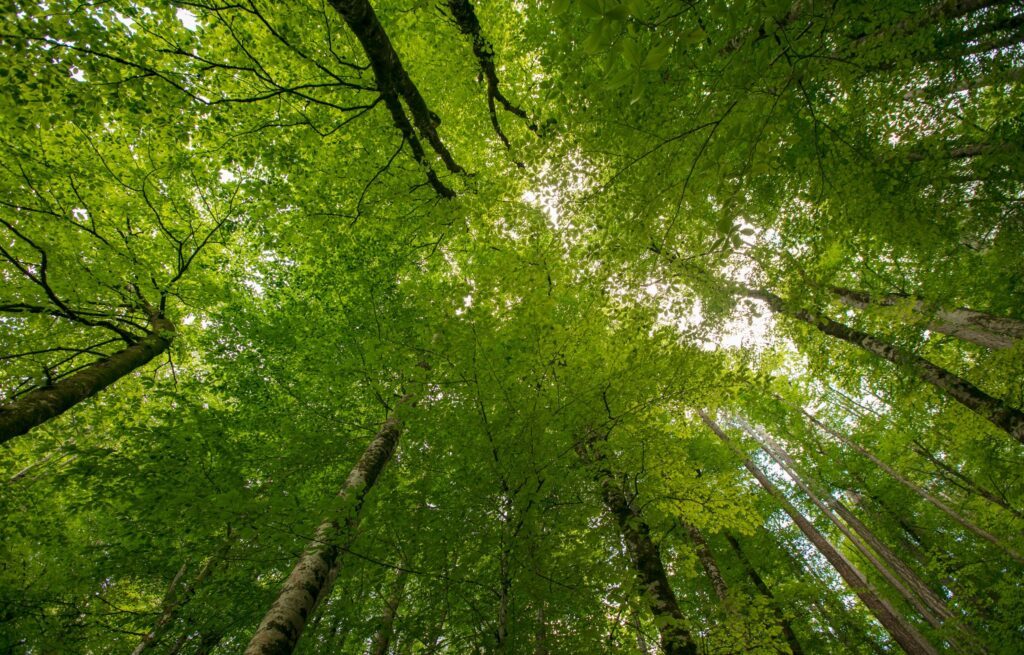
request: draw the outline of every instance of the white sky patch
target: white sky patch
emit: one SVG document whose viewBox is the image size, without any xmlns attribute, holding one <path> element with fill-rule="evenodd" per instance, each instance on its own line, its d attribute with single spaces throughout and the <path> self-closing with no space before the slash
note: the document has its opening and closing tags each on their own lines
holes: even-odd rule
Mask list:
<svg viewBox="0 0 1024 655">
<path fill-rule="evenodd" d="M 69 76 L 73 79 L 80 82 L 85 82 L 86 78 L 83 70 L 74 66 L 72 66 L 69 71 Z"/>
<path fill-rule="evenodd" d="M 551 225 L 556 229 L 560 228 L 561 224 L 557 198 L 554 194 L 527 190 L 523 193 L 522 200 L 527 203 L 542 210 L 548 218 Z"/>
<path fill-rule="evenodd" d="M 196 31 L 198 24 L 197 16 L 189 10 L 182 8 L 178 8 L 176 12 L 176 16 L 186 29 L 190 31 Z"/>
<path fill-rule="evenodd" d="M 233 182 L 237 180 L 237 176 L 231 171 L 226 169 L 220 169 L 219 174 L 219 181 L 225 184 Z"/>
</svg>

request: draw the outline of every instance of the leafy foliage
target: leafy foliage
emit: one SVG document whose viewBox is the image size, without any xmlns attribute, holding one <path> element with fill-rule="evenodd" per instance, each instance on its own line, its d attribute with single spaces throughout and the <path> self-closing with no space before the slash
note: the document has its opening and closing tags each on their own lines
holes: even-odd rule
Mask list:
<svg viewBox="0 0 1024 655">
<path fill-rule="evenodd" d="M 817 329 L 828 318 L 956 375 L 1018 413 L 1024 405 L 1023 32 L 1021 7 L 1006 1 L 855 2 L 595 0 L 524 3 L 335 2 L 16 2 L 0 16 L 0 419 L 160 330 L 157 317 L 175 327 L 168 350 L 4 444 L 0 457 L 0 651 L 14 653 L 242 653 L 319 524 L 349 515 L 336 495 L 382 422 L 399 411 L 405 421 L 400 445 L 341 542 L 336 579 L 306 622 L 297 653 L 368 653 L 396 589 L 400 591 L 388 648 L 394 653 L 650 653 L 671 629 L 684 629 L 700 653 L 887 653 L 898 649 L 892 635 L 697 414 L 705 410 L 936 653 L 1015 653 L 1024 623 L 1024 452 L 1019 441 L 907 367 Z M 893 564 L 862 550 L 800 490 L 804 480 L 845 506 L 945 604 L 941 611 L 892 584 Z M 636 531 L 655 544 L 683 620 L 660 611 L 629 538 L 602 499 L 608 483 L 625 494 Z M 758 447 L 766 433 L 798 464 L 790 477 Z M 728 592 L 721 594 L 687 525 L 701 534 Z M 392 51 L 358 19 L 369 6 Z M 980 329 L 1009 347 L 992 347 L 963 335 Z"/>
</svg>

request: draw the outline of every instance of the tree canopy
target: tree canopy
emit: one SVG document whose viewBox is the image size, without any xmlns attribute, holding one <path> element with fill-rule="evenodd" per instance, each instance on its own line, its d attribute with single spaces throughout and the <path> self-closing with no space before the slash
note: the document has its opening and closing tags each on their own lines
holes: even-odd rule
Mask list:
<svg viewBox="0 0 1024 655">
<path fill-rule="evenodd" d="M 1019 653 L 1024 643 L 1024 47 L 1024 10 L 1011 0 L 777 0 L 309 1 L 10 0 L 0 19 L 0 652 L 13 653 L 455 654 Z"/>
</svg>

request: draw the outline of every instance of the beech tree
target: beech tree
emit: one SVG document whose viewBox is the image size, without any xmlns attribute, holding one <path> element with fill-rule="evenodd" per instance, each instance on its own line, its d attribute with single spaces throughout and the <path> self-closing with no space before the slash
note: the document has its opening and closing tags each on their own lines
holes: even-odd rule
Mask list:
<svg viewBox="0 0 1024 655">
<path fill-rule="evenodd" d="M 100 3 L 14 1 L 0 17 L 0 504 L 0 651 L 7 653 L 524 655 L 614 653 L 1017 654 L 1024 575 L 1024 274 L 1024 127 L 1024 12 L 1009 0 L 790 1 L 548 0 L 539 3 L 377 0 L 311 2 L 114 0 Z"/>
</svg>

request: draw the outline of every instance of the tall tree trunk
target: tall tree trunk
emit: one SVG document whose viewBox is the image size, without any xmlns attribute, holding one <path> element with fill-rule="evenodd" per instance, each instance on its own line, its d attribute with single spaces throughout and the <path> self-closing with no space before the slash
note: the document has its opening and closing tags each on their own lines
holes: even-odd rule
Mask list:
<svg viewBox="0 0 1024 655">
<path fill-rule="evenodd" d="M 646 637 L 644 634 L 639 614 L 635 609 L 631 609 L 631 622 L 634 628 L 636 637 L 637 645 L 643 655 L 647 655 L 650 653 Z"/>
<path fill-rule="evenodd" d="M 407 571 L 403 568 L 399 568 L 391 592 L 386 600 L 385 608 L 380 619 L 379 625 L 374 637 L 370 651 L 370 655 L 387 655 L 394 627 L 394 623 L 403 594 L 406 581 Z"/>
<path fill-rule="evenodd" d="M 137 647 L 133 650 L 132 655 L 141 655 L 154 646 L 174 620 L 177 612 L 182 606 L 188 603 L 205 580 L 209 577 L 217 563 L 224 560 L 233 545 L 233 539 L 229 528 L 227 536 L 228 540 L 216 554 L 208 558 L 199 572 L 191 582 L 180 588 L 179 583 L 187 568 L 187 563 L 182 566 L 170 585 L 161 606 L 161 613 L 152 629 L 144 635 Z"/>
<path fill-rule="evenodd" d="M 429 182 L 438 194 L 445 198 L 452 198 L 456 194 L 437 178 L 416 135 L 412 129 L 412 124 L 451 172 L 458 173 L 463 171 L 441 140 L 437 130 L 440 120 L 430 108 L 403 66 L 401 60 L 368 0 L 330 0 L 330 4 L 340 14 L 359 41 L 370 62 L 380 94 L 395 123 L 409 144 L 418 163 L 425 168 Z M 404 113 L 403 100 L 411 115 L 411 119 Z"/>
<path fill-rule="evenodd" d="M 590 461 L 596 465 L 596 476 L 605 506 L 616 520 L 632 560 L 649 608 L 654 616 L 661 636 L 661 646 L 665 655 L 697 655 L 699 649 L 687 628 L 675 594 L 669 582 L 661 557 L 660 548 L 651 538 L 650 529 L 639 510 L 628 500 L 622 487 L 606 464 L 605 457 L 593 448 L 595 439 L 592 435 L 589 442 L 577 445 L 577 452 L 585 462 Z"/>
<path fill-rule="evenodd" d="M 1019 564 L 1024 564 L 1024 557 L 1014 549 L 992 534 L 961 515 L 947 504 L 930 493 L 912 482 L 868 450 L 845 435 L 833 429 L 820 421 L 804 409 L 800 409 L 804 416 L 814 425 L 836 439 L 841 443 L 855 450 L 869 460 L 893 479 L 909 490 L 941 511 L 958 524 L 1001 549 Z M 789 405 L 780 399 L 784 404 Z"/>
<path fill-rule="evenodd" d="M 245 655 L 288 655 L 293 651 L 309 617 L 313 614 L 319 602 L 328 595 L 337 573 L 337 564 L 343 543 L 358 523 L 358 513 L 366 495 L 395 451 L 403 426 L 396 410 L 384 423 L 349 474 L 338 496 L 342 499 L 340 505 L 349 508 L 348 515 L 327 520 L 318 527 L 313 540 L 307 547 L 284 584 L 278 596 L 262 620 L 245 651 Z M 399 409 L 410 400 L 407 395 L 399 403 Z"/>
<path fill-rule="evenodd" d="M 507 652 L 509 608 L 511 581 L 509 568 L 510 564 L 509 546 L 505 544 L 500 555 L 499 570 L 500 583 L 496 635 L 497 653 L 503 653 Z"/>
<path fill-rule="evenodd" d="M 59 380 L 51 386 L 34 390 L 0 407 L 0 444 L 25 433 L 31 429 L 63 413 L 78 403 L 95 395 L 118 380 L 144 365 L 168 349 L 175 335 L 175 326 L 161 315 L 151 319 L 149 333 L 143 338 L 71 375 Z"/>
<path fill-rule="evenodd" d="M 844 535 L 885 580 L 935 629 L 942 629 L 947 621 L 955 622 L 955 618 L 944 602 L 918 577 L 916 573 L 887 547 L 839 501 L 815 481 L 800 475 L 795 467 L 795 463 L 782 446 L 769 436 L 760 434 L 754 428 L 746 428 L 760 443 L 765 452 L 776 462 L 807 496 Z M 957 650 L 961 649 L 951 642 Z"/>
<path fill-rule="evenodd" d="M 723 603 L 727 600 L 728 592 L 728 587 L 722 575 L 711 550 L 705 538 L 697 528 L 688 522 L 680 521 L 692 542 L 694 543 L 699 560 L 706 574 L 710 580 L 717 596 Z"/>
<path fill-rule="evenodd" d="M 549 655 L 549 651 L 547 641 L 547 627 L 543 599 L 537 607 L 535 614 L 535 620 L 534 643 L 533 655 Z"/>
<path fill-rule="evenodd" d="M 1007 501 L 984 487 L 949 464 L 934 455 L 919 442 L 915 440 L 914 448 L 921 456 L 927 459 L 941 471 L 940 475 L 949 483 L 959 487 L 969 494 L 973 494 L 1005 510 L 1020 519 L 1024 520 L 1024 512 L 1010 505 Z"/>
<path fill-rule="evenodd" d="M 725 538 L 740 561 L 747 576 L 760 594 L 771 601 L 776 616 L 792 655 L 803 655 L 803 651 L 790 623 L 781 610 L 775 603 L 775 596 L 749 560 L 736 538 L 731 533 L 725 532 Z"/>
<path fill-rule="evenodd" d="M 187 563 L 183 563 L 173 578 L 166 592 L 161 605 L 161 612 L 153 628 L 145 634 L 136 648 L 132 651 L 132 655 L 140 655 L 154 645 L 174 616 L 174 611 L 179 604 L 178 595 L 178 586 L 188 567 Z"/>
<path fill-rule="evenodd" d="M 805 322 L 826 334 L 848 342 L 908 370 L 924 381 L 929 383 L 1024 444 L 1024 413 L 987 394 L 973 384 L 918 355 L 903 350 L 884 341 L 824 316 L 815 316 L 806 311 L 791 309 L 781 297 L 763 290 L 745 289 L 746 295 L 766 301 L 773 310 Z"/>
<path fill-rule="evenodd" d="M 874 298 L 865 292 L 841 287 L 832 287 L 832 291 L 840 301 L 850 307 L 863 310 L 875 307 L 889 307 L 908 303 L 914 313 L 929 319 L 926 325 L 928 330 L 959 338 L 989 349 L 1007 349 L 1012 347 L 1016 341 L 1024 337 L 1024 321 L 994 315 L 966 308 L 947 309 L 941 308 L 931 310 L 924 301 L 913 299 L 897 294 L 888 294 Z"/>
<path fill-rule="evenodd" d="M 700 411 L 699 415 L 706 426 L 743 458 L 744 465 L 760 484 L 781 506 L 808 539 L 832 566 L 891 636 L 909 655 L 937 655 L 937 652 L 918 630 L 903 617 L 883 598 L 879 596 L 861 572 L 826 539 L 789 501 L 785 496 L 751 460 L 743 455 L 716 423 L 709 418 L 705 412 Z"/>
</svg>

